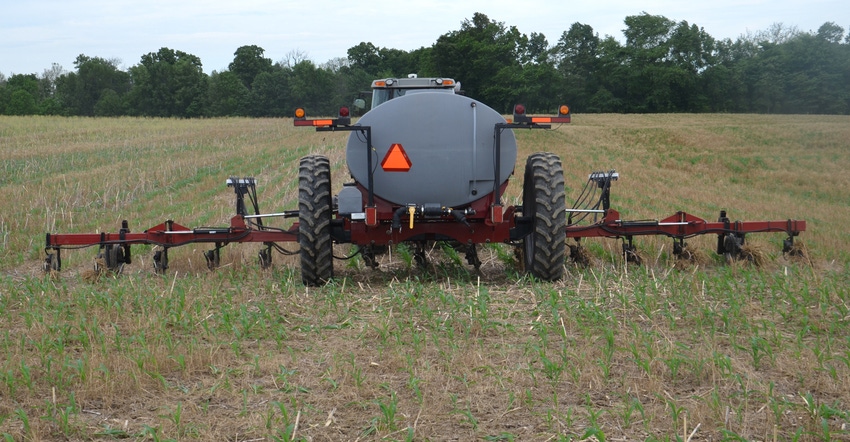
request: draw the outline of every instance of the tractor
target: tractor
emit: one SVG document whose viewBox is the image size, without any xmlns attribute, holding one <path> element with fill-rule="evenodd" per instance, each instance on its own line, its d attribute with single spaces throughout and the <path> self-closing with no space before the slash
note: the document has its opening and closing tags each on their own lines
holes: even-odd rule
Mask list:
<svg viewBox="0 0 850 442">
<path fill-rule="evenodd" d="M 425 263 L 428 244 L 441 241 L 463 251 L 468 263 L 476 268 L 482 265 L 477 253 L 481 244 L 502 243 L 516 246 L 524 271 L 540 280 L 553 281 L 564 278 L 566 258 L 580 256 L 580 238 L 603 237 L 623 239 L 623 256 L 631 261 L 638 258 L 632 241 L 634 236 L 661 235 L 674 238 L 673 253 L 684 253 L 686 238 L 706 234 L 717 234 L 717 252 L 732 260 L 740 255 L 747 233 L 785 232 L 784 252 L 794 251 L 794 238 L 807 227 L 803 220 L 732 222 L 723 210 L 717 222 L 710 222 L 682 211 L 660 220 L 625 221 L 610 205 L 610 185 L 620 177 L 614 170 L 590 173 L 582 197 L 568 208 L 566 201 L 564 174 L 559 156 L 548 152 L 534 153 L 524 160 L 521 205 L 506 205 L 502 198 L 517 164 L 516 130 L 543 130 L 572 121 L 569 107 L 563 104 L 550 116 L 527 115 L 525 105 L 517 104 L 508 120 L 490 106 L 463 94 L 459 83 L 449 78 L 422 78 L 412 75 L 406 78 L 388 78 L 372 81 L 371 108 L 355 122 L 348 107 L 341 107 L 336 118 L 308 118 L 305 108 L 296 108 L 293 125 L 323 131 L 344 131 L 349 133 L 345 154 L 350 178 L 335 195 L 330 161 L 323 155 L 307 155 L 300 160 L 298 172 L 298 209 L 264 215 L 258 210 L 255 178 L 230 178 L 227 182 L 236 192 L 236 213 L 228 227 L 189 229 L 170 220 L 139 233 L 131 233 L 125 220 L 118 233 L 82 234 L 47 234 L 44 266 L 48 271 L 61 269 L 61 249 L 99 245 L 102 265 L 115 272 L 131 262 L 130 245 L 151 244 L 158 246 L 153 261 L 157 273 L 168 269 L 168 248 L 193 243 L 210 243 L 216 246 L 204 254 L 210 269 L 218 265 L 220 248 L 232 242 L 262 242 L 265 246 L 259 253 L 260 266 L 270 267 L 274 248 L 281 251 L 280 242 L 298 242 L 302 281 L 307 286 L 321 285 L 334 278 L 334 244 L 351 244 L 369 267 L 378 266 L 377 256 L 397 244 L 411 244 L 416 262 Z M 288 229 L 271 228 L 261 221 L 271 217 L 298 218 Z M 354 107 L 365 108 L 365 100 L 357 99 Z M 246 198 L 253 203 L 253 214 L 247 210 Z M 569 237 L 577 243 L 568 245 Z"/>
</svg>

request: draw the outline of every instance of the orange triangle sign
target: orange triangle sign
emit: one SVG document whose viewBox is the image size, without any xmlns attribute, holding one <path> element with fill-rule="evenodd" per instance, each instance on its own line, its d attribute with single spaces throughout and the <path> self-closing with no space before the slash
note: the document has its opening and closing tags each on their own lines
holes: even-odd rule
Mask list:
<svg viewBox="0 0 850 442">
<path fill-rule="evenodd" d="M 411 167 L 411 162 L 404 150 L 402 145 L 398 143 L 393 143 L 381 163 L 382 169 L 387 172 L 407 172 Z"/>
</svg>

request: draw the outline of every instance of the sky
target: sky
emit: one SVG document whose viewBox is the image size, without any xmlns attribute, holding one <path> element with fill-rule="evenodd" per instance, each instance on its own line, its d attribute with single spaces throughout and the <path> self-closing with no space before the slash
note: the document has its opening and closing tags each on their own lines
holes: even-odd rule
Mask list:
<svg viewBox="0 0 850 442">
<path fill-rule="evenodd" d="M 41 74 L 55 63 L 68 71 L 74 71 L 74 61 L 80 54 L 118 61 L 122 70 L 138 64 L 142 55 L 167 47 L 199 56 L 206 73 L 226 70 L 238 47 L 255 44 L 265 50 L 264 56 L 276 63 L 297 54 L 318 64 L 347 55 L 347 50 L 361 42 L 371 42 L 374 46 L 408 51 L 433 45 L 441 35 L 457 30 L 478 11 L 525 34 L 543 33 L 551 46 L 576 22 L 591 26 L 600 37 L 611 36 L 623 42 L 624 18 L 645 13 L 695 24 L 717 40 L 765 30 L 778 23 L 806 32 L 815 32 L 824 22 L 833 22 L 848 30 L 850 26 L 850 0 L 647 0 L 643 1 L 625 0 L 542 1 L 530 0 L 445 0 L 377 2 L 320 0 L 0 0 L 0 72 L 8 78 L 13 74 Z"/>
</svg>

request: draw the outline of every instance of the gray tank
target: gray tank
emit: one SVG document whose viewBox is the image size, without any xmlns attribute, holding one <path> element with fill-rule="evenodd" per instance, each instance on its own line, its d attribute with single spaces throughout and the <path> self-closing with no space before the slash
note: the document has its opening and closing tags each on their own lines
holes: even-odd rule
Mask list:
<svg viewBox="0 0 850 442">
<path fill-rule="evenodd" d="M 358 124 L 372 127 L 374 190 L 376 196 L 399 205 L 436 203 L 446 207 L 463 207 L 485 196 L 494 189 L 495 179 L 502 186 L 513 172 L 517 155 L 516 140 L 511 130 L 505 130 L 501 139 L 500 170 L 495 174 L 495 149 L 494 126 L 506 121 L 499 113 L 482 103 L 465 96 L 433 91 L 410 91 L 405 95 L 383 103 L 362 116 Z M 365 186 L 368 181 L 367 150 L 365 137 L 355 130 L 349 137 L 346 156 L 350 173 L 357 182 Z M 394 144 L 400 145 L 409 160 L 410 168 L 406 171 L 385 171 L 381 164 Z"/>
</svg>

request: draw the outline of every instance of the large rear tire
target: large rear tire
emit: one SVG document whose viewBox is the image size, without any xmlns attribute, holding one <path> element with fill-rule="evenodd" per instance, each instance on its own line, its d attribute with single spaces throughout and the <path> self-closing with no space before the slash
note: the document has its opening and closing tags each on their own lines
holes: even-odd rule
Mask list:
<svg viewBox="0 0 850 442">
<path fill-rule="evenodd" d="M 533 223 L 532 232 L 526 236 L 523 242 L 523 263 L 526 272 L 542 280 L 549 281 L 559 280 L 563 277 L 566 245 L 566 222 L 564 181 L 562 165 L 559 157 L 555 154 L 543 152 L 533 154 L 527 158 L 523 187 L 523 215 L 532 217 Z"/>
<path fill-rule="evenodd" d="M 310 155 L 301 159 L 299 167 L 299 238 L 302 280 L 305 285 L 316 286 L 323 284 L 333 278 L 333 247 L 331 235 L 332 202 L 330 165 L 327 157 L 316 155 Z"/>
</svg>

